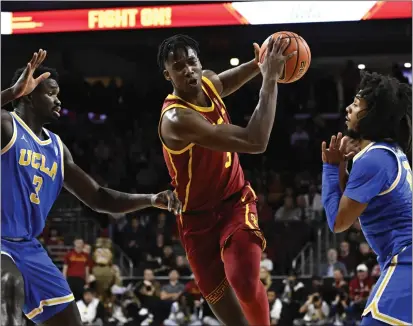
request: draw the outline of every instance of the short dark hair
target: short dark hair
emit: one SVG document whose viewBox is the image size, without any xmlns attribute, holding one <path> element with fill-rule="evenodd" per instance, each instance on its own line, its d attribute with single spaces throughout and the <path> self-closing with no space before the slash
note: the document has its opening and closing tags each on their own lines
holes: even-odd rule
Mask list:
<svg viewBox="0 0 413 326">
<path fill-rule="evenodd" d="M 412 116 L 412 90 L 410 85 L 400 82 L 395 78 L 389 76 L 385 76 L 374 72 L 370 73 L 362 70 L 359 96 L 367 101 L 367 114 L 359 120 L 358 132 L 362 138 L 374 141 L 392 141 L 397 143 L 406 154 L 411 152 Z"/>
<path fill-rule="evenodd" d="M 36 78 L 43 74 L 44 73 L 49 72 L 50 74 L 50 78 L 55 80 L 58 81 L 59 76 L 56 70 L 56 69 L 40 65 L 34 72 L 33 77 Z M 11 82 L 11 86 L 13 86 L 17 81 L 20 77 L 23 72 L 26 68 L 26 66 L 25 66 L 16 70 L 12 78 Z M 20 97 L 12 102 L 13 107 L 16 107 L 19 101 L 20 101 Z"/>
<path fill-rule="evenodd" d="M 198 42 L 193 39 L 187 35 L 177 34 L 166 39 L 161 43 L 158 49 L 157 60 L 158 65 L 161 72 L 165 67 L 164 63 L 166 62 L 168 55 L 171 51 L 175 53 L 178 49 L 182 49 L 186 51 L 188 47 L 192 49 L 199 55 L 200 53 L 199 46 Z"/>
</svg>

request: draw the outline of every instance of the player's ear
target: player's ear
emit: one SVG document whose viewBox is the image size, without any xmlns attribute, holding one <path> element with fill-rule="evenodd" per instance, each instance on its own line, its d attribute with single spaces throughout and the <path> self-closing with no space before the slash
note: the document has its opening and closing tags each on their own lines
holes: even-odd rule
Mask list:
<svg viewBox="0 0 413 326">
<path fill-rule="evenodd" d="M 171 79 L 168 71 L 166 69 L 163 71 L 164 77 L 165 79 L 169 81 L 171 81 Z"/>
</svg>

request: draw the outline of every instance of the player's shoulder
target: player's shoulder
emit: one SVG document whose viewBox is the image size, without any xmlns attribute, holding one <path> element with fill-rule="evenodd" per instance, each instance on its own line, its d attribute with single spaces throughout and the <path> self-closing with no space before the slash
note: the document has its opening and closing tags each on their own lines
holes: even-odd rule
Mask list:
<svg viewBox="0 0 413 326">
<path fill-rule="evenodd" d="M 206 84 L 210 86 L 216 93 L 220 95 L 222 94 L 223 86 L 221 81 L 218 75 L 214 71 L 208 70 L 203 70 L 202 74 L 203 80 Z"/>
<path fill-rule="evenodd" d="M 1 109 L 1 124 L 12 124 L 13 120 L 12 116 L 9 111 L 5 110 L 6 109 Z"/>
<path fill-rule="evenodd" d="M 376 146 L 372 145 L 368 150 L 355 160 L 354 164 L 360 164 L 364 167 L 377 169 L 386 167 L 386 164 L 391 164 L 398 161 L 394 152 L 390 147 L 380 146 Z"/>
</svg>

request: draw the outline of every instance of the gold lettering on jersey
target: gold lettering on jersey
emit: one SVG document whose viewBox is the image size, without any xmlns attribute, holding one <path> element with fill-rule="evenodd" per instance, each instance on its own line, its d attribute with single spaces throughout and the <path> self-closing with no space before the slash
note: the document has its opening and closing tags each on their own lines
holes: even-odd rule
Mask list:
<svg viewBox="0 0 413 326">
<path fill-rule="evenodd" d="M 37 170 L 40 169 L 40 171 L 46 174 L 54 180 L 55 177 L 57 173 L 57 169 L 58 167 L 57 162 L 53 162 L 51 168 L 47 167 L 46 162 L 46 157 L 40 153 L 34 152 L 31 150 L 21 149 L 20 152 L 20 156 L 18 164 L 22 166 L 27 166 L 31 165 L 31 167 Z"/>
</svg>

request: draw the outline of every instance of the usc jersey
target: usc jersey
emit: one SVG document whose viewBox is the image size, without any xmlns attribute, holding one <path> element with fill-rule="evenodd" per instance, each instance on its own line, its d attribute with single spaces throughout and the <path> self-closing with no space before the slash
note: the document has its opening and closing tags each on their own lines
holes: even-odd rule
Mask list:
<svg viewBox="0 0 413 326">
<path fill-rule="evenodd" d="M 240 164 L 238 154 L 229 152 L 222 152 L 208 149 L 192 143 L 181 150 L 177 151 L 168 148 L 163 141 L 159 125 L 159 135 L 162 143 L 163 155 L 172 181 L 171 183 L 175 190 L 179 199 L 183 205 L 183 212 L 200 211 L 211 210 L 221 202 L 242 189 L 245 184 L 244 174 Z M 224 103 L 210 80 L 202 76 L 202 89 L 210 100 L 211 106 L 207 107 L 201 107 L 190 103 L 175 95 L 170 94 L 166 98 L 163 104 L 160 121 L 165 113 L 171 109 L 193 110 L 197 112 L 212 124 L 230 124 L 230 119 Z"/>
</svg>

